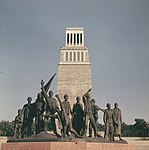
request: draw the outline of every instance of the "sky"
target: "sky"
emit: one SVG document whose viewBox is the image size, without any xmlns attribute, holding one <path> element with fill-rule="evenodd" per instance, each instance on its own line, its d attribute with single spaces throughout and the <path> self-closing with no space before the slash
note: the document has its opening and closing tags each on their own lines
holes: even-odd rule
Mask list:
<svg viewBox="0 0 149 150">
<path fill-rule="evenodd" d="M 13 120 L 17 113 L 18 109 L 23 107 L 26 102 L 27 97 L 30 96 L 35 100 L 38 92 L 40 92 L 40 80 L 48 81 L 51 76 L 57 72 L 60 59 L 60 47 L 65 45 L 65 29 L 68 27 L 83 27 L 85 31 L 85 45 L 90 49 L 90 61 L 92 68 L 92 76 L 93 96 L 96 100 L 96 103 L 102 108 L 106 108 L 106 103 L 111 103 L 112 107 L 115 102 L 117 102 L 122 112 L 123 122 L 130 124 L 134 124 L 134 118 L 142 118 L 149 122 L 149 0 L 74 0 L 4 0 L 0 0 L 0 120 Z M 51 86 L 55 94 L 57 92 L 57 75 Z M 102 112 L 99 112 L 99 123 L 102 123 Z"/>
</svg>

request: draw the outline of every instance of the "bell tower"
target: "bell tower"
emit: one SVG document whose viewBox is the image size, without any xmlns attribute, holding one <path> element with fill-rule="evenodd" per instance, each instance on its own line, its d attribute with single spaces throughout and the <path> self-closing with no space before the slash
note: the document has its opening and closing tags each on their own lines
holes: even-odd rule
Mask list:
<svg viewBox="0 0 149 150">
<path fill-rule="evenodd" d="M 69 103 L 70 101 L 71 107 L 76 101 L 76 97 L 78 96 L 82 97 L 83 94 L 90 88 L 92 88 L 91 71 L 91 65 L 89 61 L 89 49 L 85 46 L 84 39 L 84 29 L 82 28 L 66 28 L 65 37 L 65 46 L 60 48 L 60 61 L 58 65 L 58 79 L 57 90 L 59 95 L 62 100 L 64 95 L 64 94 L 68 94 L 69 98 Z"/>
</svg>

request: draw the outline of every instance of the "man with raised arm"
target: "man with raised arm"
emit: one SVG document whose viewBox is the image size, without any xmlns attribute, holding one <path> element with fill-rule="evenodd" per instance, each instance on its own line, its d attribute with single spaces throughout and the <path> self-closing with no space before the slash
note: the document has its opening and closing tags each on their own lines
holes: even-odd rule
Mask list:
<svg viewBox="0 0 149 150">
<path fill-rule="evenodd" d="M 45 98 L 46 102 L 46 107 L 45 122 L 45 128 L 46 132 L 48 130 L 47 123 L 48 119 L 51 118 L 51 122 L 53 127 L 54 134 L 58 137 L 60 137 L 60 136 L 57 132 L 56 124 L 55 119 L 56 118 L 58 117 L 59 119 L 60 111 L 58 105 L 58 104 L 55 98 L 53 98 L 53 91 L 50 90 L 49 93 L 49 97 L 47 94 L 44 87 L 44 83 L 42 79 L 41 84 L 41 86 L 42 92 Z M 55 114 L 58 113 L 58 115 Z"/>
<path fill-rule="evenodd" d="M 94 132 L 94 136 L 97 137 L 97 129 L 95 121 L 93 115 L 92 108 L 92 104 L 90 99 L 91 99 L 90 93 L 91 89 L 89 89 L 83 96 L 84 109 L 85 121 L 85 132 L 84 130 L 85 134 L 86 134 L 88 126 L 88 124 L 89 120 L 93 128 Z"/>
<path fill-rule="evenodd" d="M 95 122 L 96 125 L 96 127 L 98 122 L 97 121 L 99 117 L 98 115 L 98 111 L 102 109 L 97 105 L 96 104 L 96 103 L 95 99 L 91 99 L 92 107 L 92 111 Z M 90 120 L 89 125 L 89 137 L 92 137 L 92 125 Z M 100 136 L 98 133 L 97 136 Z"/>
</svg>

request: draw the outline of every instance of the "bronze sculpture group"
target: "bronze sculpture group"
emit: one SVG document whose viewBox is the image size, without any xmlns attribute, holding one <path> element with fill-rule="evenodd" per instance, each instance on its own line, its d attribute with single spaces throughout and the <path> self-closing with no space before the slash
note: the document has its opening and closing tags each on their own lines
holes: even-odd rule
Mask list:
<svg viewBox="0 0 149 150">
<path fill-rule="evenodd" d="M 96 105 L 95 99 L 91 99 L 91 94 L 90 96 L 91 88 L 82 96 L 83 105 L 80 103 L 81 99 L 78 95 L 76 98 L 76 103 L 74 104 L 72 110 L 69 102 L 69 98 L 68 94 L 64 94 L 64 101 L 61 100 L 58 94 L 53 97 L 53 92 L 54 91 L 50 90 L 48 95 L 47 93 L 52 81 L 55 75 L 49 80 L 49 81 L 45 86 L 43 80 L 41 82 L 41 92 L 37 94 L 37 98 L 35 102 L 31 104 L 32 98 L 30 97 L 27 98 L 28 103 L 23 106 L 23 108 L 18 110 L 18 114 L 15 118 L 15 122 L 14 137 L 17 138 L 29 138 L 33 134 L 32 127 L 34 121 L 35 127 L 35 134 L 37 134 L 44 131 L 48 131 L 48 123 L 49 119 L 50 119 L 54 135 L 60 138 L 74 138 L 72 137 L 81 138 L 87 136 L 87 130 L 89 130 L 89 137 L 92 138 L 92 129 L 94 132 L 94 137 L 96 138 L 100 136 L 97 132 L 97 128 L 98 112 L 100 110 L 104 113 L 103 118 L 105 125 L 105 130 L 104 139 L 114 141 L 114 136 L 118 136 L 120 140 L 122 140 L 121 135 L 121 126 L 122 122 L 121 111 L 118 107 L 117 103 L 114 104 L 114 109 L 111 109 L 111 105 L 109 103 L 106 105 L 107 109 L 102 109 Z M 57 130 L 56 119 L 58 120 L 58 127 L 61 129 L 59 133 Z"/>
</svg>

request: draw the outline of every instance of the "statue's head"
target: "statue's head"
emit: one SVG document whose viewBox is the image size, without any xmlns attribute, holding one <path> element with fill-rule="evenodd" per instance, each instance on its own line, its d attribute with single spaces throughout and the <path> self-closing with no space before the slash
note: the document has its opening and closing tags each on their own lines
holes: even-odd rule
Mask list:
<svg viewBox="0 0 149 150">
<path fill-rule="evenodd" d="M 64 97 L 65 100 L 68 100 L 68 94 L 65 94 Z"/>
<path fill-rule="evenodd" d="M 108 102 L 106 106 L 109 110 L 111 107 L 110 102 L 109 104 Z"/>
<path fill-rule="evenodd" d="M 95 99 L 91 99 L 91 102 L 95 104 L 96 103 Z"/>
<path fill-rule="evenodd" d="M 40 93 L 38 93 L 37 96 L 37 98 L 42 98 L 42 94 Z"/>
<path fill-rule="evenodd" d="M 86 98 L 88 99 L 92 98 L 91 97 L 90 93 L 87 93 Z"/>
<path fill-rule="evenodd" d="M 78 95 L 76 98 L 77 102 L 78 103 L 79 103 L 81 99 Z"/>
<path fill-rule="evenodd" d="M 117 108 L 118 108 L 118 104 L 116 103 L 114 103 L 114 107 Z"/>
<path fill-rule="evenodd" d="M 21 109 L 18 109 L 18 114 L 21 114 Z"/>
<path fill-rule="evenodd" d="M 28 97 L 27 99 L 28 103 L 31 103 L 32 99 L 32 97 Z"/>
<path fill-rule="evenodd" d="M 51 89 L 49 92 L 49 97 L 52 97 L 54 93 L 53 92 Z"/>
</svg>

